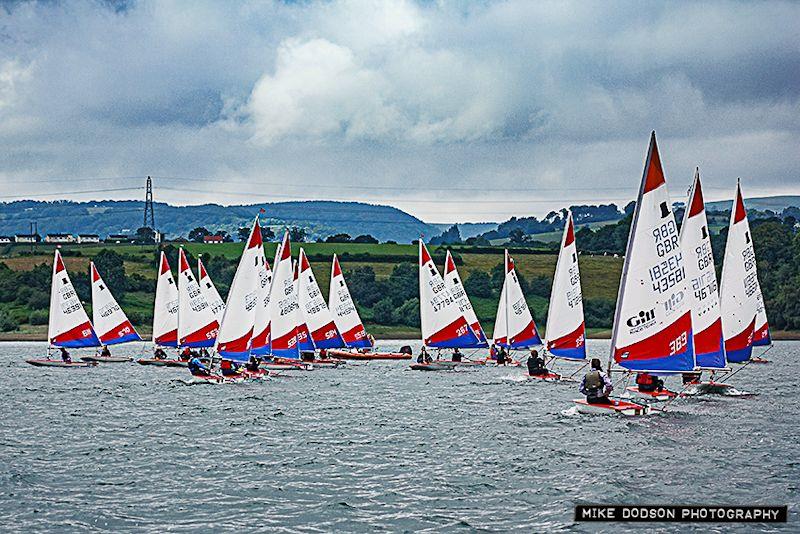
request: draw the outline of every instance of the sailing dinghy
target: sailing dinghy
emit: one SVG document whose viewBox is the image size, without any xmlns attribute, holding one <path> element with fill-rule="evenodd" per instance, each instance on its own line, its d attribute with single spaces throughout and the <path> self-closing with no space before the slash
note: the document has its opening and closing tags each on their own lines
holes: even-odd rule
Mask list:
<svg viewBox="0 0 800 534">
<path fill-rule="evenodd" d="M 257 217 L 253 224 L 229 290 L 227 303 L 224 307 L 223 317 L 216 340 L 216 349 L 222 360 L 239 364 L 246 363 L 250 356 L 249 350 L 254 328 L 256 309 L 261 288 L 261 272 L 265 266 L 265 258 L 263 253 L 261 229 Z M 264 372 L 262 371 L 243 373 L 249 378 L 263 378 Z"/>
<path fill-rule="evenodd" d="M 155 349 L 173 349 L 177 347 L 178 337 L 177 331 L 178 323 L 179 294 L 166 254 L 162 251 L 160 256 L 153 317 L 153 332 L 152 336 Z M 188 362 L 175 358 L 157 358 L 140 358 L 136 362 L 142 365 L 148 365 L 174 367 L 185 367 Z"/>
<path fill-rule="evenodd" d="M 615 314 L 611 346 L 611 358 L 615 364 L 630 371 L 658 374 L 671 374 L 691 371 L 695 368 L 694 347 L 690 301 L 686 296 L 688 289 L 684 259 L 681 250 L 677 226 L 673 214 L 654 132 L 650 139 L 650 144 L 634 212 L 624 261 Z M 651 411 L 651 407 L 633 402 L 613 400 L 610 404 L 590 404 L 584 399 L 574 400 L 580 413 L 620 413 L 626 415 L 644 415 Z"/>
<path fill-rule="evenodd" d="M 333 316 L 333 320 L 344 341 L 345 348 L 341 349 L 334 348 L 327 350 L 329 356 L 341 359 L 362 360 L 394 360 L 411 358 L 411 352 L 383 352 L 374 350 L 372 338 L 366 331 L 359 315 L 358 311 L 349 291 L 337 256 L 334 253 L 332 261 L 328 307 Z"/>
<path fill-rule="evenodd" d="M 87 367 L 96 365 L 96 362 L 52 360 L 49 353 L 51 347 L 64 349 L 71 348 L 79 348 L 98 347 L 100 342 L 69 277 L 59 250 L 55 250 L 51 287 L 51 293 L 48 329 L 48 354 L 46 359 L 29 359 L 25 362 L 35 366 L 58 367 Z"/>
<path fill-rule="evenodd" d="M 572 214 L 567 212 L 565 224 L 555 270 L 546 325 L 546 336 L 545 347 L 552 357 L 572 361 L 586 361 L 585 328 L 582 293 Z M 570 380 L 557 373 L 549 372 L 560 380 Z M 530 378 L 538 378 L 542 376 L 547 380 L 548 375 L 537 375 Z"/>
<path fill-rule="evenodd" d="M 221 324 L 225 308 L 225 302 L 221 297 L 209 275 L 200 257 L 198 257 L 198 268 L 199 286 L 214 315 L 220 324 Z"/>
<path fill-rule="evenodd" d="M 506 249 L 504 255 L 504 266 L 505 276 L 500 296 L 493 335 L 493 344 L 510 350 L 519 350 L 541 346 L 542 342 L 535 323 L 527 303 L 516 273 L 515 262 Z M 553 380 L 558 379 L 558 376 L 540 375 L 542 379 Z M 518 361 L 511 360 L 518 366 Z"/>
<path fill-rule="evenodd" d="M 92 283 L 92 308 L 95 331 L 99 333 L 100 343 L 105 346 L 133 342 L 142 340 L 138 333 L 132 325 L 101 277 L 94 263 L 90 261 L 90 275 Z M 132 361 L 131 357 L 120 357 L 95 355 L 80 358 L 84 361 L 91 361 L 111 363 Z"/>
<path fill-rule="evenodd" d="M 334 321 L 329 308 L 323 297 L 310 264 L 303 248 L 300 248 L 298 263 L 298 296 L 301 313 L 305 327 L 309 334 L 310 340 L 315 348 L 320 351 L 320 356 L 313 359 L 315 366 L 330 367 L 336 367 L 344 362 L 340 360 L 328 357 L 326 353 L 330 349 L 346 347 L 344 341 Z"/>
<path fill-rule="evenodd" d="M 444 349 L 469 348 L 479 344 L 479 340 L 469 323 L 457 300 L 442 278 L 421 238 L 419 244 L 419 276 L 421 324 L 423 347 L 427 348 Z M 411 369 L 431 371 L 452 369 L 461 362 L 437 359 L 430 363 L 417 363 L 411 365 Z"/>
<path fill-rule="evenodd" d="M 720 301 L 711 243 L 699 172 L 697 168 L 680 231 L 680 243 L 685 259 L 685 266 L 689 289 L 687 294 L 691 304 L 696 370 L 708 370 L 712 372 L 712 379 L 707 382 L 698 382 L 685 388 L 683 394 L 689 396 L 710 393 L 723 393 L 732 386 L 712 380 L 714 373 L 728 371 L 722 329 Z"/>
<path fill-rule="evenodd" d="M 759 307 L 760 290 L 755 257 L 751 235 L 740 186 L 737 180 L 736 194 L 732 207 L 721 277 L 720 296 L 722 314 L 722 327 L 727 361 L 733 363 L 744 363 L 751 359 L 755 328 Z"/>
</svg>

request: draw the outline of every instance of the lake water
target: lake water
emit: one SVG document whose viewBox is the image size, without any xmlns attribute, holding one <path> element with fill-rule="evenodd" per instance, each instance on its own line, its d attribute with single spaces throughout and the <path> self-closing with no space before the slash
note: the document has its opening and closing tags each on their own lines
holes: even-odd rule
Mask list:
<svg viewBox="0 0 800 534">
<path fill-rule="evenodd" d="M 765 527 L 773 531 L 797 531 L 800 475 L 799 411 L 800 342 L 778 342 L 769 355 L 771 365 L 750 365 L 732 379 L 737 388 L 760 393 L 752 398 L 709 397 L 675 402 L 670 413 L 643 418 L 584 416 L 572 414 L 570 399 L 577 397 L 575 384 L 552 384 L 522 380 L 522 369 L 499 368 L 432 373 L 407 371 L 407 362 L 354 362 L 342 369 L 322 369 L 263 382 L 221 386 L 182 384 L 188 371 L 113 363 L 89 369 L 43 369 L 26 365 L 23 359 L 43 355 L 41 343 L 0 343 L 0 366 L 3 370 L 3 415 L 0 427 L 0 531 L 173 531 L 262 529 L 272 531 L 522 531 L 617 532 L 637 528 L 618 524 L 572 523 L 575 503 L 704 504 L 790 504 L 790 524 Z M 709 525 L 657 525 L 660 532 L 709 531 Z M 606 360 L 608 341 L 590 341 L 590 353 Z M 754 527 L 745 525 L 731 530 L 750 533 Z M 139 346 L 127 350 L 134 357 L 144 350 Z M 711 527 L 730 532 L 731 527 L 722 524 Z"/>
</svg>

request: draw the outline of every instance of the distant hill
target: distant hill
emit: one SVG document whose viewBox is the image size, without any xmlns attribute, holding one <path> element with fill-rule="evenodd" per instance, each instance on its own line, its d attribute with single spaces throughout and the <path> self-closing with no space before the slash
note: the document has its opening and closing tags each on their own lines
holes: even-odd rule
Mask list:
<svg viewBox="0 0 800 534">
<path fill-rule="evenodd" d="M 745 198 L 745 204 L 748 210 L 752 209 L 764 211 L 765 210 L 770 210 L 774 212 L 779 213 L 788 207 L 795 207 L 800 208 L 800 196 L 793 196 L 787 195 L 785 196 L 775 196 L 765 197 Z M 732 200 L 723 201 L 707 202 L 706 207 L 708 211 L 730 211 Z"/>
<path fill-rule="evenodd" d="M 495 222 L 483 222 L 479 223 L 432 223 L 430 224 L 438 229 L 437 234 L 440 234 L 450 228 L 453 224 L 457 224 L 462 239 L 465 239 L 476 236 L 488 231 L 496 229 L 499 224 Z"/>
<path fill-rule="evenodd" d="M 248 225 L 262 207 L 265 211 L 261 216 L 263 223 L 275 226 L 300 226 L 307 229 L 311 239 L 345 232 L 353 237 L 369 233 L 381 241 L 392 240 L 407 244 L 421 234 L 433 236 L 439 233 L 438 229 L 397 208 L 356 202 L 300 201 L 228 206 L 212 204 L 185 206 L 174 206 L 163 203 L 154 203 L 156 227 L 170 238 L 181 236 L 186 237 L 193 228 L 203 226 L 211 231 L 224 230 L 235 236 L 239 227 Z M 116 233 L 132 233 L 142 225 L 143 205 L 142 201 L 106 201 L 84 202 L 60 201 L 17 201 L 0 204 L 0 234 L 28 233 L 31 221 L 38 222 L 38 233 L 94 233 L 103 236 Z"/>
</svg>

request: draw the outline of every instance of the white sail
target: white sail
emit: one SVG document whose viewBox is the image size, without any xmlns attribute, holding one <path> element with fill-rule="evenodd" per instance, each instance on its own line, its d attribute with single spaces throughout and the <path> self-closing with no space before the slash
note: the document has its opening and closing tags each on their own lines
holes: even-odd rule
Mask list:
<svg viewBox="0 0 800 534">
<path fill-rule="evenodd" d="M 479 341 L 470 326 L 464 314 L 459 308 L 458 303 L 447 287 L 422 240 L 419 240 L 419 258 L 420 310 L 423 342 L 426 346 L 442 348 L 453 348 L 474 346 Z"/>
<path fill-rule="evenodd" d="M 653 131 L 633 218 L 622 273 L 611 345 L 613 358 L 620 366 L 637 371 L 690 371 L 695 367 L 692 334 L 690 303 L 685 268 L 676 225 Z"/>
<path fill-rule="evenodd" d="M 739 183 L 737 182 L 736 194 L 732 207 L 722 271 L 720 291 L 720 299 L 722 314 L 722 325 L 727 361 L 738 363 L 750 360 L 757 312 L 759 307 L 758 297 L 760 293 L 755 256 L 749 225 Z"/>
<path fill-rule="evenodd" d="M 101 277 L 94 263 L 90 261 L 90 269 L 92 285 L 92 307 L 94 328 L 99 337 L 100 341 L 103 345 L 111 345 L 134 341 L 141 341 L 140 336 L 132 325 Z"/>
<path fill-rule="evenodd" d="M 507 315 L 507 306 L 506 285 L 505 281 L 501 289 L 501 290 L 493 332 L 493 343 L 497 345 L 506 347 L 508 342 Z"/>
<path fill-rule="evenodd" d="M 267 262 L 262 242 L 262 246 L 259 251 L 259 263 L 261 266 L 258 271 L 259 283 L 259 292 L 254 317 L 254 327 L 250 350 L 251 354 L 262 355 L 268 354 L 269 350 L 270 319 L 269 312 L 269 306 L 270 292 L 273 278 L 270 266 Z M 276 259 L 280 251 L 276 250 Z"/>
<path fill-rule="evenodd" d="M 220 324 L 225 310 L 225 303 L 207 272 L 201 259 L 198 256 L 198 268 L 199 286 L 215 317 Z"/>
<path fill-rule="evenodd" d="M 297 323 L 297 311 L 299 307 L 291 255 L 291 247 L 288 230 L 284 236 L 280 249 L 280 256 L 275 265 L 269 304 L 270 328 L 270 353 L 275 356 L 295 359 L 299 358 Z"/>
<path fill-rule="evenodd" d="M 552 287 L 546 327 L 547 349 L 554 356 L 571 359 L 582 359 L 586 358 L 584 312 L 577 251 L 575 240 L 572 213 L 568 212 L 566 218 Z"/>
<path fill-rule="evenodd" d="M 227 302 L 217 338 L 217 351 L 223 358 L 232 360 L 245 361 L 249 358 L 249 349 L 254 327 L 255 315 L 261 288 L 259 273 L 263 268 L 263 252 L 261 231 L 257 217 L 253 225 L 229 291 Z"/>
<path fill-rule="evenodd" d="M 478 340 L 475 347 L 483 347 L 487 346 L 486 337 L 468 296 L 464 288 L 451 253 L 448 249 L 446 256 L 444 280 L 447 287 L 451 292 L 458 304 L 460 310 L 464 315 Z"/>
<path fill-rule="evenodd" d="M 62 258 L 60 252 L 56 249 L 54 261 L 51 284 L 51 292 L 48 337 L 50 345 L 61 347 L 90 347 L 99 345 L 99 340 L 69 277 Z"/>
<path fill-rule="evenodd" d="M 505 321 L 507 340 L 504 346 L 511 348 L 525 348 L 542 344 L 540 337 L 517 276 L 514 261 L 506 249 L 505 251 L 505 277 L 503 290 L 505 299 Z"/>
<path fill-rule="evenodd" d="M 178 325 L 178 304 L 179 298 L 177 285 L 176 285 L 168 262 L 165 254 L 162 250 L 160 258 L 153 319 L 153 341 L 155 345 L 163 346 L 176 347 L 178 339 L 177 331 Z"/>
<path fill-rule="evenodd" d="M 179 248 L 179 273 L 178 290 L 179 294 L 178 337 L 179 345 L 187 347 L 213 347 L 215 342 L 219 324 L 201 291 L 198 283 L 191 270 L 183 248 Z"/>
<path fill-rule="evenodd" d="M 334 321 L 346 345 L 352 348 L 367 348 L 373 346 L 366 332 L 344 278 L 337 256 L 334 254 L 332 262 L 331 276 L 329 288 L 329 308 L 332 312 Z"/>
<path fill-rule="evenodd" d="M 324 299 L 304 250 L 300 247 L 299 258 L 299 305 L 314 345 L 317 349 L 340 348 L 346 346 L 335 324 L 331 313 Z"/>
<path fill-rule="evenodd" d="M 726 364 L 722 332 L 721 316 L 717 280 L 711 243 L 698 168 L 695 176 L 680 232 L 680 243 L 685 259 L 685 267 L 689 287 L 687 295 L 690 301 L 692 316 L 692 327 L 694 339 L 695 359 L 698 367 L 707 368 L 725 368 Z"/>
</svg>

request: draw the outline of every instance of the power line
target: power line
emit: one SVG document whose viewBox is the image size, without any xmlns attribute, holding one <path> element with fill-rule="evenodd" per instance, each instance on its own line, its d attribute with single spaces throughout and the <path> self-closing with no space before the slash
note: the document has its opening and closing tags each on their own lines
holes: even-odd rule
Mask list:
<svg viewBox="0 0 800 534">
<path fill-rule="evenodd" d="M 140 186 L 138 187 L 116 188 L 75 191 L 44 193 L 33 193 L 38 197 L 66 196 L 82 194 L 90 194 L 110 192 L 142 190 L 145 188 Z M 33 200 L 21 198 L 32 194 L 28 193 L 19 193 L 12 195 L 6 195 L 0 196 L 0 198 L 4 198 L 26 200 Z"/>
</svg>

